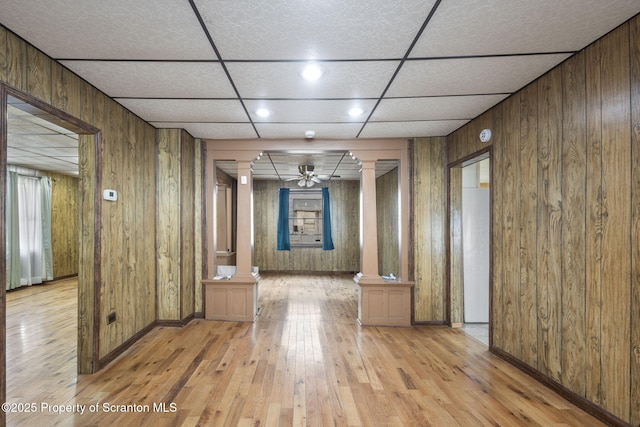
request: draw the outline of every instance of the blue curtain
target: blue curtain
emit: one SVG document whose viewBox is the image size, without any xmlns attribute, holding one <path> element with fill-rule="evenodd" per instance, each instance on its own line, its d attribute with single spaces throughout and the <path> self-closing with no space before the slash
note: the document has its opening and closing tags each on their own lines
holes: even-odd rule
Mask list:
<svg viewBox="0 0 640 427">
<path fill-rule="evenodd" d="M 331 235 L 331 220 L 330 211 L 329 190 L 325 186 L 322 190 L 323 218 L 322 231 L 323 229 L 322 244 L 322 250 L 333 250 L 334 246 Z"/>
<path fill-rule="evenodd" d="M 279 211 L 278 215 L 277 238 L 277 250 L 290 250 L 289 220 L 289 188 L 280 188 L 279 197 Z"/>
</svg>

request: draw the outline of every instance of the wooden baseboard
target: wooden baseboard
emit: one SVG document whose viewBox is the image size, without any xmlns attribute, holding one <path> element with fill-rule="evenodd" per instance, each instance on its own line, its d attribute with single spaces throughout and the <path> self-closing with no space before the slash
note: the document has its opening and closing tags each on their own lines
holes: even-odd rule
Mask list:
<svg viewBox="0 0 640 427">
<path fill-rule="evenodd" d="M 586 412 L 610 426 L 628 427 L 630 424 L 612 414 L 554 380 L 538 371 L 520 360 L 500 349 L 492 346 L 489 351 L 529 375 L 537 381 L 545 385 L 570 402 L 582 409 Z"/>
<path fill-rule="evenodd" d="M 181 320 L 157 320 L 141 330 L 104 357 L 98 361 L 96 372 L 107 365 L 124 352 L 136 342 L 156 327 L 183 327 L 193 320 L 199 314 L 199 317 L 204 317 L 203 313 L 198 313 L 194 313 Z"/>
<path fill-rule="evenodd" d="M 416 326 L 440 326 L 447 325 L 447 322 L 443 320 L 439 321 L 415 321 L 412 323 Z"/>
<path fill-rule="evenodd" d="M 155 328 L 156 324 L 155 321 L 135 334 L 111 352 L 97 362 L 97 366 L 94 372 L 98 371 L 107 365 L 111 362 L 135 343 L 145 335 Z"/>
</svg>

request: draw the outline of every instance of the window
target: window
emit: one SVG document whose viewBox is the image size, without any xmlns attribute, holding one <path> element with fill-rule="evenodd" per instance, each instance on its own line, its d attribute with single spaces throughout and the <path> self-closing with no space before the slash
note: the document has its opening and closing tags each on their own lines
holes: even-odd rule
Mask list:
<svg viewBox="0 0 640 427">
<path fill-rule="evenodd" d="M 289 198 L 289 230 L 291 246 L 306 247 L 322 247 L 323 225 L 322 191 L 314 189 L 312 190 L 291 190 Z"/>
</svg>

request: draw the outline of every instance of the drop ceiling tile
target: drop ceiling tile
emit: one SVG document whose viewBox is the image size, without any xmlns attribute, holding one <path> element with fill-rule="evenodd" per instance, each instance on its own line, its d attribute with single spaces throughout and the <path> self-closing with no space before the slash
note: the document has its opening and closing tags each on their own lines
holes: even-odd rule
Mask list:
<svg viewBox="0 0 640 427">
<path fill-rule="evenodd" d="M 18 151 L 24 154 L 21 155 L 48 156 L 60 158 L 78 157 L 78 148 L 42 147 L 12 147 L 10 148 L 16 152 Z"/>
<path fill-rule="evenodd" d="M 11 29 L 18 29 L 21 36 L 54 58 L 149 59 L 215 59 L 214 53 L 188 1 L 161 0 L 147 1 L 123 0 L 96 1 L 56 0 L 56 1 L 25 1 L 0 2 L 0 16 L 4 25 Z"/>
<path fill-rule="evenodd" d="M 256 133 L 250 123 L 198 123 L 176 122 L 150 122 L 151 125 L 157 128 L 178 128 L 185 129 L 189 134 L 195 138 L 212 139 L 249 139 L 256 138 Z"/>
<path fill-rule="evenodd" d="M 509 95 L 501 94 L 499 95 L 443 96 L 439 97 L 403 98 L 383 99 L 374 112 L 370 120 L 375 121 L 447 120 L 456 119 L 473 119 L 504 99 Z"/>
<path fill-rule="evenodd" d="M 415 37 L 431 9 L 435 1 L 413 0 L 376 0 L 355 2 L 336 0 L 319 1 L 303 0 L 242 0 L 219 2 L 196 0 L 195 2 L 222 57 L 228 59 L 330 59 L 401 58 Z"/>
<path fill-rule="evenodd" d="M 349 123 L 363 122 L 375 104 L 375 100 L 290 100 L 286 101 L 280 100 L 246 100 L 245 104 L 254 122 L 275 123 L 291 122 L 292 123 L 317 123 L 328 122 Z M 360 107 L 365 112 L 355 119 L 349 116 L 348 111 L 354 107 Z M 267 118 L 259 117 L 255 112 L 261 108 L 266 108 L 271 113 Z"/>
<path fill-rule="evenodd" d="M 45 135 L 46 134 L 53 135 L 57 135 L 58 133 L 47 129 L 43 129 L 41 126 L 33 124 L 34 123 L 24 121 L 23 119 L 18 119 L 8 118 L 7 122 L 8 126 L 8 134 L 13 134 L 18 135 L 22 134 L 26 135 L 35 134 Z"/>
<path fill-rule="evenodd" d="M 310 124 L 298 123 L 256 123 L 256 127 L 261 137 L 269 139 L 304 139 L 305 132 L 308 130 L 314 130 L 316 139 L 348 139 L 356 137 L 362 125 L 361 123 L 340 123 L 336 124 L 322 123 L 314 123 Z"/>
<path fill-rule="evenodd" d="M 77 157 L 70 157 L 66 160 L 59 159 L 41 156 L 33 156 L 15 155 L 15 156 L 8 152 L 7 155 L 7 164 L 18 165 L 35 169 L 48 171 L 57 170 L 66 170 L 70 171 L 77 169 L 78 159 Z"/>
<path fill-rule="evenodd" d="M 165 121 L 172 122 L 180 121 L 189 122 L 247 122 L 248 118 L 239 100 L 206 100 L 184 99 L 145 99 L 117 98 L 116 100 L 122 105 L 139 116 L 146 121 L 159 122 Z"/>
<path fill-rule="evenodd" d="M 462 2 L 448 1 L 442 2 L 411 53 L 411 57 L 421 57 L 526 53 L 575 51 L 580 50 L 630 17 L 640 12 L 640 3 L 636 0 L 614 0 L 605 2 L 601 0 L 540 0 L 525 2 L 515 2 L 511 0 L 472 0 Z"/>
<path fill-rule="evenodd" d="M 240 95 L 244 98 L 292 98 L 296 99 L 305 98 L 379 98 L 401 61 L 346 61 L 344 62 L 317 62 L 316 65 L 322 70 L 323 74 L 319 80 L 311 82 L 305 80 L 300 76 L 308 62 L 244 62 L 226 63 L 227 67 Z"/>
<path fill-rule="evenodd" d="M 492 58 L 475 58 L 407 61 L 401 69 L 386 95 L 390 97 L 417 96 L 459 95 L 470 94 L 499 94 L 515 92 L 567 58 L 569 54 L 551 54 L 549 55 L 515 56 Z"/>
<path fill-rule="evenodd" d="M 47 147 L 51 148 L 55 147 L 66 148 L 78 148 L 78 139 L 67 136 L 68 135 L 52 134 L 7 134 L 8 146 L 15 147 L 23 147 L 27 148 L 36 147 Z"/>
<path fill-rule="evenodd" d="M 81 76 L 102 91 L 111 97 L 190 98 L 235 98 L 235 93 L 219 62 L 182 62 L 98 61 L 61 61 L 62 64 Z"/>
<path fill-rule="evenodd" d="M 400 122 L 371 122 L 367 124 L 360 135 L 361 138 L 405 137 L 409 138 L 425 136 L 446 136 L 470 121 L 468 120 L 443 120 L 441 121 L 422 121 Z"/>
</svg>

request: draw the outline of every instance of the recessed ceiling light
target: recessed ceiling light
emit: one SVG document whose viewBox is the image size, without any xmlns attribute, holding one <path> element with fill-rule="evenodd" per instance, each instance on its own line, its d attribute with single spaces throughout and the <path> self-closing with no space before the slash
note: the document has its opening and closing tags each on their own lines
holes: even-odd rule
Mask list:
<svg viewBox="0 0 640 427">
<path fill-rule="evenodd" d="M 357 117 L 363 114 L 363 110 L 362 109 L 358 107 L 353 107 L 355 108 L 351 108 L 348 113 L 350 117 Z"/>
<path fill-rule="evenodd" d="M 256 114 L 260 117 L 267 117 L 270 115 L 270 111 L 268 109 L 264 108 L 258 108 L 260 109 L 256 110 Z"/>
<path fill-rule="evenodd" d="M 317 64 L 313 63 L 312 64 L 308 64 L 302 72 L 301 74 L 304 79 L 308 81 L 315 81 L 319 79 L 322 75 L 323 74 L 322 70 Z"/>
</svg>

